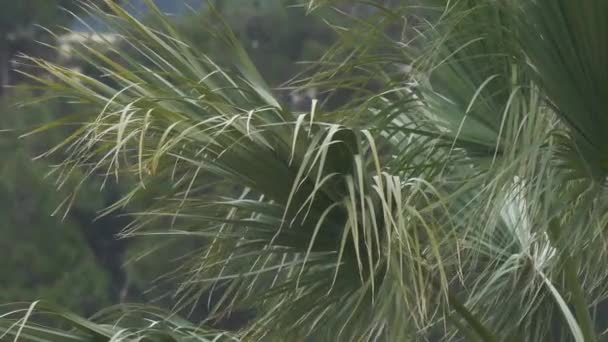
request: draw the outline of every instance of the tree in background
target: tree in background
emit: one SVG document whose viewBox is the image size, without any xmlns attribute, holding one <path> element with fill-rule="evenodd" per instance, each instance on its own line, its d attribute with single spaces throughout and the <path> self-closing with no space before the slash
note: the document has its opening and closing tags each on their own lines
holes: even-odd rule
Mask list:
<svg viewBox="0 0 608 342">
<path fill-rule="evenodd" d="M 233 31 L 244 47 L 261 74 L 273 89 L 274 93 L 292 107 L 309 108 L 312 98 L 304 93 L 314 93 L 314 86 L 305 91 L 297 90 L 287 84 L 290 79 L 310 68 L 336 40 L 336 35 L 333 29 L 323 21 L 321 15 L 307 15 L 305 6 L 295 0 L 240 1 L 236 0 L 216 1 L 216 11 L 221 14 L 227 24 Z M 221 63 L 226 61 L 225 55 L 230 53 L 223 45 L 216 40 L 209 27 L 209 22 L 213 21 L 214 14 L 209 11 L 202 11 L 192 14 L 186 15 L 175 24 L 177 28 L 187 40 L 192 42 L 200 49 L 208 52 L 209 56 Z M 322 16 L 329 20 L 338 21 L 339 17 L 332 12 L 325 10 Z"/>
<path fill-rule="evenodd" d="M 61 101 L 50 101 L 41 106 L 31 106 L 26 109 L 14 106 L 11 102 L 26 94 L 15 90 L 10 97 L 6 96 L 0 99 L 1 128 L 0 139 L 0 154 L 5 158 L 0 168 L 0 231 L 2 235 L 0 242 L 0 280 L 1 288 L 0 299 L 3 303 L 30 301 L 46 298 L 54 302 L 60 303 L 79 313 L 89 315 L 99 310 L 100 306 L 113 304 L 110 291 L 113 278 L 103 270 L 89 245 L 86 234 L 95 215 L 89 215 L 89 222 L 77 222 L 71 215 L 62 220 L 61 214 L 52 216 L 61 201 L 65 199 L 67 192 L 58 192 L 53 181 L 46 176 L 49 171 L 49 162 L 32 162 L 32 155 L 43 152 L 42 147 L 53 141 L 48 135 L 44 137 L 35 136 L 25 140 L 17 138 L 22 132 L 19 128 L 32 127 L 41 123 L 44 118 L 53 120 L 57 118 L 55 112 L 65 110 Z M 75 205 L 80 211 L 86 208 L 93 212 L 103 207 L 97 188 L 88 194 L 82 194 L 87 203 L 82 202 Z"/>
<path fill-rule="evenodd" d="M 43 41 L 49 38 L 44 28 L 53 28 L 59 25 L 69 26 L 74 19 L 73 15 L 80 12 L 81 8 L 80 1 L 76 0 L 22 0 L 16 1 L 2 0 L 0 15 L 0 96 L 7 85 L 11 84 L 12 68 L 11 64 L 12 60 L 17 53 L 25 53 L 39 56 L 52 52 L 45 48 L 35 40 Z M 103 0 L 94 0 L 98 3 L 103 4 Z"/>
<path fill-rule="evenodd" d="M 77 2 L 69 0 L 30 0 L 12 1 L 4 0 L 0 14 L 0 95 L 4 91 L 5 87 L 10 84 L 11 70 L 11 61 L 17 52 L 30 52 L 35 40 L 39 37 L 41 30 L 37 25 L 48 26 L 59 24 L 64 24 L 71 20 L 68 13 L 59 9 L 62 7 L 72 8 L 76 6 Z"/>
</svg>

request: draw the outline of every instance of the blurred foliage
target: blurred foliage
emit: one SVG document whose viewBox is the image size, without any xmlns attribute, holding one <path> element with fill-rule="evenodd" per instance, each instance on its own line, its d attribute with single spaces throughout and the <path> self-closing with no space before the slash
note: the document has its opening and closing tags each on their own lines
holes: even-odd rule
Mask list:
<svg viewBox="0 0 608 342">
<path fill-rule="evenodd" d="M 35 28 L 33 25 L 49 26 L 63 22 L 69 18 L 69 12 L 60 10 L 60 8 L 64 8 L 68 10 L 73 10 L 77 8 L 78 2 L 71 0 L 23 0 L 17 1 L 5 0 L 1 0 L 0 5 L 3 9 L 0 12 L 0 38 L 5 38 L 7 34 L 20 30 L 30 30 Z"/>
<path fill-rule="evenodd" d="M 303 70 L 305 65 L 298 63 L 316 61 L 335 39 L 333 32 L 321 19 L 322 15 L 306 15 L 306 8 L 300 5 L 302 1 L 286 0 L 243 1 L 235 0 L 217 1 L 216 9 L 232 29 L 244 46 L 261 73 L 271 86 L 278 86 Z M 227 51 L 224 46 L 220 46 L 217 39 L 213 39 L 209 31 L 213 15 L 205 11 L 190 15 L 181 20 L 178 26 L 188 40 L 195 43 L 200 50 L 209 53 L 211 57 L 219 62 L 226 61 Z"/>
<path fill-rule="evenodd" d="M 51 178 L 46 177 L 50 170 L 48 161 L 32 162 L 32 157 L 42 152 L 57 140 L 51 135 L 34 136 L 29 139 L 18 139 L 21 135 L 44 123 L 67 114 L 65 104 L 58 101 L 44 101 L 44 92 L 36 90 L 32 91 L 13 89 L 0 98 L 0 152 L 4 159 L 0 167 L 0 230 L 2 237 L 0 245 L 0 298 L 2 302 L 29 301 L 45 298 L 57 302 L 81 313 L 90 314 L 96 311 L 99 307 L 110 303 L 110 277 L 100 266 L 87 238 L 88 224 L 68 216 L 62 220 L 62 215 L 51 216 L 57 207 L 68 195 L 58 190 Z M 76 10 L 78 2 L 70 0 L 37 0 L 3 1 L 0 13 L 0 64 L 2 84 L 8 84 L 12 57 L 21 52 L 50 57 L 53 52 L 37 42 L 51 39 L 39 26 L 51 27 L 70 23 L 70 13 L 61 9 Z M 101 208 L 102 203 L 100 194 L 87 192 L 77 206 L 83 211 L 94 212 Z M 22 107 L 18 103 L 35 100 L 41 103 Z M 21 78 L 14 78 L 15 74 L 12 81 L 20 83 Z"/>
<path fill-rule="evenodd" d="M 47 103 L 25 109 L 9 104 L 9 100 L 3 100 L 0 104 L 3 131 L 0 135 L 0 152 L 3 156 L 3 161 L 0 165 L 0 230 L 2 237 L 0 244 L 0 300 L 4 303 L 18 301 L 29 301 L 45 298 L 62 304 L 81 313 L 93 313 L 100 305 L 109 304 L 108 292 L 109 280 L 107 274 L 99 269 L 94 256 L 81 231 L 86 228 L 68 217 L 64 222 L 60 217 L 50 217 L 58 205 L 66 195 L 56 191 L 55 185 L 45 176 L 49 170 L 47 162 L 31 162 L 32 153 L 38 149 L 43 142 L 51 140 L 49 136 L 22 140 L 17 138 L 21 131 L 15 127 L 28 127 L 58 111 L 60 107 L 60 103 Z M 98 197 L 94 195 L 82 202 L 83 206 L 96 207 L 100 205 Z M 15 95 L 11 100 L 19 97 Z"/>
</svg>

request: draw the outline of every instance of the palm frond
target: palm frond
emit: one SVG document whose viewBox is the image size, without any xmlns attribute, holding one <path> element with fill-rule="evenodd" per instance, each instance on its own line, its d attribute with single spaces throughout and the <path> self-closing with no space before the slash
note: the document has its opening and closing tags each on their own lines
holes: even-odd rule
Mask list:
<svg viewBox="0 0 608 342">
<path fill-rule="evenodd" d="M 152 307 L 134 306 L 125 306 L 109 308 L 100 313 L 95 317 L 89 320 L 80 317 L 62 308 L 43 302 L 36 302 L 29 305 L 14 304 L 9 307 L 4 306 L 3 311 L 8 312 L 0 316 L 0 328 L 3 333 L 0 338 L 12 338 L 16 341 L 85 341 L 199 341 L 203 342 L 214 341 L 239 341 L 236 337 L 224 332 L 216 332 L 212 330 L 197 326 L 183 319 Z"/>
<path fill-rule="evenodd" d="M 89 3 L 82 6 L 114 27 L 123 39 L 114 60 L 95 48 L 83 46 L 79 51 L 104 78 L 100 80 L 42 60 L 28 59 L 53 77 L 37 80 L 88 113 L 73 119 L 81 127 L 53 152 L 64 151 L 69 155 L 58 170 L 61 183 L 75 170 L 84 170 L 86 177 L 137 178 L 132 191 L 107 211 L 131 204 L 157 183 L 169 186 L 122 234 L 168 234 L 189 239 L 200 238 L 205 247 L 198 256 L 188 258 L 187 271 L 178 287 L 177 310 L 198 305 L 203 294 L 221 293 L 209 320 L 217 320 L 237 310 L 255 308 L 255 317 L 240 336 L 254 339 L 383 340 L 461 339 L 533 341 L 566 338 L 594 340 L 597 331 L 589 312 L 604 303 L 608 274 L 597 260 L 606 260 L 606 196 L 603 182 L 601 118 L 604 75 L 602 35 L 607 26 L 598 15 L 605 9 L 600 1 L 584 0 L 579 6 L 561 1 L 461 1 L 385 7 L 376 2 L 368 18 L 352 17 L 353 27 L 335 27 L 343 40 L 326 54 L 314 74 L 293 86 L 321 88 L 322 93 L 344 91 L 348 95 L 336 103 L 314 99 L 310 112 L 293 112 L 276 100 L 234 37 L 218 17 L 216 38 L 234 52 L 230 62 L 218 63 L 192 47 L 153 5 L 163 28 L 150 28 L 110 1 L 111 15 Z"/>
</svg>

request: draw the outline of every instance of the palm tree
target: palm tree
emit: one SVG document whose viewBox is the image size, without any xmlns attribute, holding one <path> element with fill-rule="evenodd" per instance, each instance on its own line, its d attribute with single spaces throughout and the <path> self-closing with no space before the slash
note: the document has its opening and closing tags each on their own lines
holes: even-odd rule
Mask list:
<svg viewBox="0 0 608 342">
<path fill-rule="evenodd" d="M 350 25 L 335 26 L 341 39 L 307 75 L 294 82 L 294 86 L 319 88 L 327 99 L 337 92 L 349 95 L 339 101 L 313 101 L 310 112 L 293 112 L 277 101 L 231 32 L 217 19 L 208 25 L 215 38 L 234 52 L 223 60 L 215 61 L 183 40 L 168 20 L 157 11 L 163 29 L 149 28 L 112 2 L 110 15 L 85 2 L 85 10 L 104 17 L 121 34 L 124 44 L 114 60 L 86 45 L 81 52 L 104 76 L 103 81 L 41 60 L 29 59 L 54 77 L 37 79 L 48 89 L 82 109 L 82 115 L 62 120 L 79 128 L 51 153 L 66 153 L 59 169 L 60 182 L 82 169 L 84 177 L 136 178 L 134 187 L 108 211 L 127 206 L 156 184 L 171 185 L 123 231 L 123 236 L 152 235 L 200 239 L 202 250 L 184 259 L 175 310 L 196 306 L 203 295 L 220 291 L 209 322 L 239 310 L 255 308 L 255 317 L 241 331 L 226 335 L 147 308 L 118 308 L 87 321 L 48 306 L 17 308 L 0 317 L 0 327 L 7 334 L 29 340 L 203 340 L 208 339 L 344 341 L 464 340 L 469 341 L 596 341 L 604 337 L 608 272 L 606 227 L 608 200 L 606 190 L 608 140 L 603 133 L 608 105 L 608 2 L 600 0 L 474 0 L 440 1 L 429 0 L 385 7 L 378 1 L 365 17 L 350 17 Z M 53 329 L 31 319 L 39 311 L 72 323 L 73 331 Z M 331 1 L 309 1 L 310 11 Z"/>
</svg>

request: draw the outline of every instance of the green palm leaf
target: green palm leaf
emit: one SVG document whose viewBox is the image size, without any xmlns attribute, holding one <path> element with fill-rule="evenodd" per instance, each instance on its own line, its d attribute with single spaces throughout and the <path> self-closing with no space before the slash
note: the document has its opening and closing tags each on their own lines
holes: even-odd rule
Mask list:
<svg viewBox="0 0 608 342">
<path fill-rule="evenodd" d="M 128 205 L 159 183 L 168 188 L 122 232 L 126 237 L 144 234 L 201 240 L 201 253 L 186 259 L 174 310 L 197 306 L 202 295 L 220 293 L 209 320 L 218 320 L 235 311 L 255 308 L 255 316 L 238 337 L 260 340 L 431 340 L 438 336 L 446 340 L 554 340 L 571 336 L 576 340 L 594 341 L 598 330 L 589 309 L 600 310 L 606 294 L 605 248 L 606 196 L 603 184 L 603 140 L 604 42 L 603 1 L 584 0 L 578 5 L 565 1 L 469 1 L 465 0 L 386 7 L 374 2 L 369 17 L 351 17 L 352 26 L 338 29 L 342 41 L 329 51 L 311 75 L 293 85 L 351 94 L 337 103 L 314 101 L 310 112 L 294 112 L 278 102 L 220 17 L 216 38 L 234 53 L 228 61 L 214 61 L 185 40 L 149 1 L 163 27 L 150 28 L 116 4 L 109 3 L 112 15 L 87 2 L 83 8 L 107 21 L 123 38 L 115 60 L 93 47 L 83 46 L 79 51 L 104 78 L 100 80 L 42 60 L 28 59 L 51 75 L 50 79 L 37 78 L 46 88 L 90 114 L 63 120 L 81 124 L 74 134 L 51 152 L 65 151 L 68 155 L 58 169 L 61 184 L 77 169 L 88 177 L 137 178 L 132 191 L 107 211 Z M 160 320 L 160 327 L 127 322 L 126 331 L 173 339 L 176 330 L 198 336 L 188 323 Z M 77 332 L 41 331 L 70 339 L 83 336 L 115 337 L 118 331 L 71 318 Z M 22 324 L 22 333 L 40 333 L 36 325 Z M 2 331 L 11 331 L 16 321 L 3 321 Z M 322 3 L 310 2 L 311 11 Z M 135 316 L 152 313 L 139 310 Z"/>
</svg>

